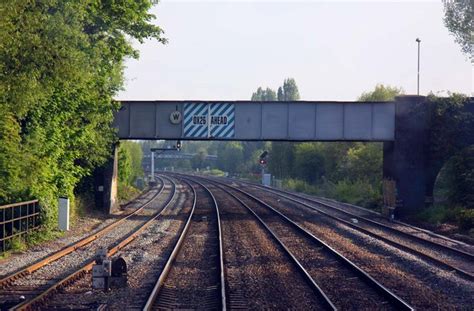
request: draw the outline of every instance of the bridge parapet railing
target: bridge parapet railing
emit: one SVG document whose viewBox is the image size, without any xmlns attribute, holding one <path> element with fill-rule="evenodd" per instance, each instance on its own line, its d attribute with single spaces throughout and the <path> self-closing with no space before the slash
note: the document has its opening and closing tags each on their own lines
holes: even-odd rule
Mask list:
<svg viewBox="0 0 474 311">
<path fill-rule="evenodd" d="M 38 199 L 29 201 L 23 202 L 0 206 L 0 253 L 3 253 L 11 248 L 14 240 L 16 238 L 29 233 L 29 232 L 38 228 L 40 224 L 40 207 Z"/>
</svg>

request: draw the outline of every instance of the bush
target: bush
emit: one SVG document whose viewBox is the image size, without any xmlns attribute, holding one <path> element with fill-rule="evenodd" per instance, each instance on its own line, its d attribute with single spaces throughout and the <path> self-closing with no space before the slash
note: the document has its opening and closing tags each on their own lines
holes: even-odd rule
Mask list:
<svg viewBox="0 0 474 311">
<path fill-rule="evenodd" d="M 120 204 L 125 203 L 137 197 L 140 193 L 140 191 L 134 187 L 119 182 L 118 187 L 118 196 L 119 202 Z"/>
<path fill-rule="evenodd" d="M 462 230 L 470 232 L 473 228 L 474 230 L 474 209 L 465 209 L 458 214 L 458 220 L 459 228 Z"/>
<path fill-rule="evenodd" d="M 368 182 L 361 180 L 352 181 L 346 180 L 342 180 L 332 185 L 334 185 L 330 191 L 329 196 L 340 201 L 368 208 L 375 209 L 382 205 L 382 193 Z"/>
<path fill-rule="evenodd" d="M 436 224 L 440 224 L 445 222 L 449 222 L 454 223 L 458 222 L 458 216 L 464 209 L 461 207 L 455 206 L 457 207 L 450 207 L 444 204 L 437 204 L 423 210 L 417 214 L 416 218 L 431 223 Z"/>
</svg>

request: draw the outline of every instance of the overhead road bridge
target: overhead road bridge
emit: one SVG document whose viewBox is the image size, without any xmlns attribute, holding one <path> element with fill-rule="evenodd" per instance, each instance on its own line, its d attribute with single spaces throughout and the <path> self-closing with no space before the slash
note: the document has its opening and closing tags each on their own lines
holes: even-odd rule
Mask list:
<svg viewBox="0 0 474 311">
<path fill-rule="evenodd" d="M 402 204 L 398 209 L 398 214 L 409 214 L 415 212 L 428 202 L 432 201 L 434 182 L 441 167 L 430 158 L 430 116 L 426 98 L 422 96 L 401 96 L 390 102 L 341 102 L 319 101 L 269 102 L 237 101 L 122 101 L 120 110 L 116 112 L 114 123 L 119 138 L 123 140 L 135 139 L 146 140 L 186 140 L 257 141 L 344 141 L 383 142 L 383 176 L 396 182 L 397 197 Z M 116 184 L 117 150 L 113 160 L 97 179 L 102 189 L 106 189 L 103 193 L 102 200 L 96 202 L 111 210 L 115 207 L 114 188 Z"/>
</svg>

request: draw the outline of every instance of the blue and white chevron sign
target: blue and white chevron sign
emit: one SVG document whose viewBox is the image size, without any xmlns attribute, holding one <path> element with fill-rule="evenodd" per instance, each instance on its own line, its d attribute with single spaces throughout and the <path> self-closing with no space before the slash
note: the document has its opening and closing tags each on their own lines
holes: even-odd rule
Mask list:
<svg viewBox="0 0 474 311">
<path fill-rule="evenodd" d="M 186 103 L 184 106 L 184 116 L 183 129 L 184 137 L 195 138 L 234 138 L 234 119 L 235 111 L 234 104 L 224 103 L 214 103 L 210 104 L 206 103 Z"/>
<path fill-rule="evenodd" d="M 210 131 L 210 137 L 219 138 L 234 138 L 234 119 L 235 111 L 234 104 L 224 103 L 214 103 L 210 105 L 210 114 L 211 118 Z"/>
<path fill-rule="evenodd" d="M 207 123 L 208 113 L 208 107 L 207 103 L 186 103 L 184 106 L 184 116 L 183 129 L 184 137 L 207 138 L 208 134 L 208 127 Z"/>
</svg>

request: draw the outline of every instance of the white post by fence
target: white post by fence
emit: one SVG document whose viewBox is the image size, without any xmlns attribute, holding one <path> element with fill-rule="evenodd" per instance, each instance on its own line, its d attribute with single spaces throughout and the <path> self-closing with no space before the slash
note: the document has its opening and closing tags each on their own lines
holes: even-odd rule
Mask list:
<svg viewBox="0 0 474 311">
<path fill-rule="evenodd" d="M 59 198 L 59 229 L 63 231 L 68 231 L 69 229 L 69 199 L 67 198 Z"/>
</svg>

